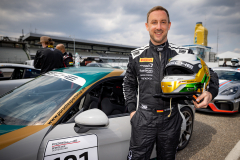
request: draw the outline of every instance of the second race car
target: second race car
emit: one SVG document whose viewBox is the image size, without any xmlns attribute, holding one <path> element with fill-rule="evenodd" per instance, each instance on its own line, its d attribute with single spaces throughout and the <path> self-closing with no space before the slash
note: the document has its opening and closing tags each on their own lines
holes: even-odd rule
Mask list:
<svg viewBox="0 0 240 160">
<path fill-rule="evenodd" d="M 240 102 L 239 104 L 240 98 L 240 68 L 234 67 L 218 67 L 212 69 L 218 74 L 219 80 L 219 92 L 217 96 L 208 106 L 207 108 L 197 109 L 197 111 L 209 112 L 214 113 L 226 113 L 230 114 L 240 112 Z"/>
</svg>

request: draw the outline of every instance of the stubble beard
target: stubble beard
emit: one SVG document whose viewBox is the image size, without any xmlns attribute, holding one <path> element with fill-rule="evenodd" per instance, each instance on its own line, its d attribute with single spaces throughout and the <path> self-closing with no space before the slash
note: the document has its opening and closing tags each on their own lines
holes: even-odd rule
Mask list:
<svg viewBox="0 0 240 160">
<path fill-rule="evenodd" d="M 166 34 L 163 34 L 162 38 L 159 40 L 155 39 L 154 35 L 150 34 L 150 37 L 152 41 L 153 41 L 158 45 L 165 43 L 165 39 L 166 39 L 168 33 L 164 33 Z"/>
</svg>

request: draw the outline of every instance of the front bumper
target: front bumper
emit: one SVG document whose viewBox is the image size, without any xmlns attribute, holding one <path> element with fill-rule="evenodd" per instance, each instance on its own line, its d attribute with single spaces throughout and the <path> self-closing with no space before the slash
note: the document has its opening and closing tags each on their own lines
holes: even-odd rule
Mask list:
<svg viewBox="0 0 240 160">
<path fill-rule="evenodd" d="M 237 102 L 233 100 L 214 100 L 211 104 L 210 102 L 207 108 L 195 109 L 198 111 L 214 113 L 226 113 L 228 114 L 237 113 L 239 109 L 239 104 L 238 100 Z"/>
</svg>

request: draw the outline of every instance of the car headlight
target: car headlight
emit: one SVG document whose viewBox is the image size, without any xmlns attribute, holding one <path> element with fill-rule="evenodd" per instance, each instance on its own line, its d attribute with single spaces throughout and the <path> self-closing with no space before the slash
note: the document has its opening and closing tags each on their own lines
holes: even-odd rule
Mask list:
<svg viewBox="0 0 240 160">
<path fill-rule="evenodd" d="M 235 94 L 238 90 L 238 86 L 234 86 L 234 87 L 229 88 L 225 90 L 220 93 L 222 95 L 230 95 Z"/>
</svg>

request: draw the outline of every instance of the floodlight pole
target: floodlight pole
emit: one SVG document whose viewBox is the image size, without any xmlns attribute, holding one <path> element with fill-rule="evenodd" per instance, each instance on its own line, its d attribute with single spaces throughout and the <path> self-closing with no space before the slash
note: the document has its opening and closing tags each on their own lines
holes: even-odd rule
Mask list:
<svg viewBox="0 0 240 160">
<path fill-rule="evenodd" d="M 74 56 L 75 54 L 75 35 L 73 39 L 71 36 L 71 35 L 68 37 L 72 38 L 72 39 L 74 43 Z"/>
</svg>

